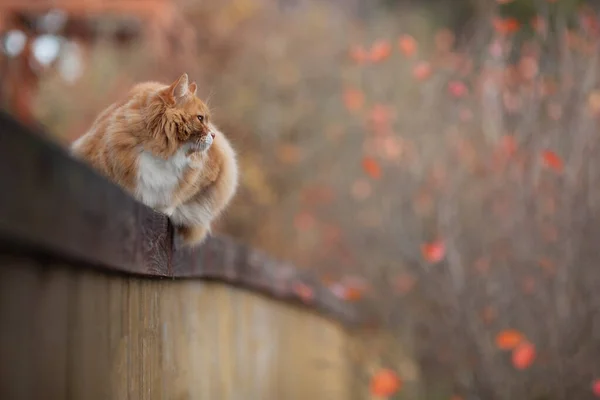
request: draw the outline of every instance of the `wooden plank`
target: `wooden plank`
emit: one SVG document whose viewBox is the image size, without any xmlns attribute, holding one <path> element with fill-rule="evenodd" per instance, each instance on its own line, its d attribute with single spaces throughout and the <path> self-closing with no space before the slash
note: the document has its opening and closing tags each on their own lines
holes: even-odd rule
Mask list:
<svg viewBox="0 0 600 400">
<path fill-rule="evenodd" d="M 33 339 L 32 346 L 34 355 L 32 373 L 34 377 L 31 383 L 32 387 L 33 398 L 48 399 L 66 399 L 68 392 L 68 349 L 68 341 L 70 293 L 68 289 L 69 279 L 69 273 L 62 269 L 44 269 L 38 276 L 38 282 L 35 308 L 32 315 L 33 319 L 32 330 L 37 333 Z"/>
<path fill-rule="evenodd" d="M 109 370 L 110 389 L 114 400 L 128 400 L 129 370 L 129 352 L 128 352 L 130 340 L 129 331 L 129 316 L 128 291 L 129 281 L 124 279 L 108 279 L 108 286 L 107 291 L 108 299 L 108 312 L 110 316 L 106 329 L 108 330 L 108 348 L 110 371 Z"/>
<path fill-rule="evenodd" d="M 68 367 L 69 389 L 68 398 L 98 400 L 111 398 L 111 386 L 109 382 L 111 362 L 109 352 L 110 346 L 109 335 L 110 337 L 109 322 L 112 317 L 109 313 L 108 288 L 107 280 L 95 275 L 85 274 L 71 274 L 69 289 L 71 302 L 70 306 L 68 347 L 69 353 Z"/>
<path fill-rule="evenodd" d="M 228 286 L 194 281 L 150 280 L 69 269 L 56 265 L 51 272 L 37 261 L 0 255 L 0 355 L 0 399 L 83 399 L 229 399 L 298 400 L 311 399 L 346 400 L 351 398 L 350 365 L 345 358 L 348 336 L 342 326 L 306 310 Z"/>
<path fill-rule="evenodd" d="M 35 310 L 37 281 L 35 271 L 24 268 L 23 261 L 4 258 L 1 264 L 9 266 L 0 271 L 0 328 L 0 380 L 0 398 L 19 400 L 32 398 L 33 387 L 30 383 L 33 377 L 32 371 L 34 356 L 32 342 L 33 323 L 31 316 Z"/>
<path fill-rule="evenodd" d="M 26 129 L 5 113 L 0 111 L 0 180 L 3 184 L 3 194 L 0 198 L 0 247 L 26 253 L 34 252 L 55 257 L 60 261 L 69 260 L 79 267 L 92 266 L 139 275 L 214 279 L 260 292 L 278 299 L 306 305 L 324 314 L 349 324 L 360 323 L 360 314 L 353 306 L 337 298 L 312 275 L 297 270 L 290 264 L 274 260 L 263 253 L 223 237 L 212 237 L 202 246 L 195 249 L 173 249 L 173 230 L 166 217 L 142 205 L 88 167 L 70 157 L 65 150 Z M 306 303 L 295 288 L 298 283 L 312 287 L 314 296 Z"/>
<path fill-rule="evenodd" d="M 67 275 L 64 270 L 41 271 L 31 268 L 28 259 L 0 256 L 0 264 L 8 267 L 0 269 L 0 337 L 0 399 L 39 399 L 57 400 L 67 398 L 67 372 L 68 306 Z"/>
</svg>

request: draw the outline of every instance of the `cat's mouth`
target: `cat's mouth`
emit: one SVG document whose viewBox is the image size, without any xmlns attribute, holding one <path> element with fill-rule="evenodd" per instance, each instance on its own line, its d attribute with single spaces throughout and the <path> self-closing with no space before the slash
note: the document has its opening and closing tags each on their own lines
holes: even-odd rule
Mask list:
<svg viewBox="0 0 600 400">
<path fill-rule="evenodd" d="M 188 143 L 187 156 L 197 152 L 201 152 L 205 151 L 212 145 L 214 138 L 213 136 L 209 134 L 202 137 L 198 139 Z"/>
</svg>

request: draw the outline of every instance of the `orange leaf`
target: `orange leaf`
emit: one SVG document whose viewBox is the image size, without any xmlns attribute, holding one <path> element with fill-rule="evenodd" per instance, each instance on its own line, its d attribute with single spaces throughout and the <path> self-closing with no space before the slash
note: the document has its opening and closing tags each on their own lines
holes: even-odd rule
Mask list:
<svg viewBox="0 0 600 400">
<path fill-rule="evenodd" d="M 423 257 L 425 260 L 431 263 L 436 263 L 440 261 L 444 258 L 445 254 L 445 244 L 441 241 L 438 240 L 430 243 L 426 243 L 421 245 L 421 249 Z"/>
<path fill-rule="evenodd" d="M 330 286 L 330 290 L 338 297 L 344 300 L 351 302 L 360 300 L 363 297 L 364 289 L 355 285 L 347 285 L 340 283 L 336 283 Z"/>
<path fill-rule="evenodd" d="M 363 157 L 362 165 L 363 169 L 371 178 L 375 179 L 379 179 L 382 175 L 381 168 L 377 161 L 370 157 L 365 157 L 364 159 Z"/>
<path fill-rule="evenodd" d="M 415 39 L 411 36 L 409 35 L 403 35 L 399 38 L 398 45 L 400 50 L 402 54 L 408 57 L 412 57 L 416 52 L 417 48 L 417 43 Z"/>
<path fill-rule="evenodd" d="M 371 62 L 377 63 L 383 61 L 389 57 L 391 53 L 391 46 L 389 42 L 384 40 L 379 40 L 372 45 L 370 53 L 370 58 Z"/>
<path fill-rule="evenodd" d="M 349 88 L 344 91 L 343 99 L 346 107 L 349 111 L 357 111 L 363 107 L 364 101 L 364 94 L 358 89 Z"/>
<path fill-rule="evenodd" d="M 525 341 L 516 347 L 513 351 L 512 356 L 512 360 L 513 366 L 517 369 L 522 370 L 527 368 L 531 366 L 535 360 L 536 356 L 536 350 L 534 345 L 529 342 Z"/>
<path fill-rule="evenodd" d="M 518 345 L 524 341 L 524 337 L 519 331 L 512 329 L 508 329 L 500 332 L 496 337 L 495 342 L 497 347 L 502 350 L 512 350 L 518 346 Z"/>
<path fill-rule="evenodd" d="M 546 150 L 542 152 L 542 159 L 545 166 L 558 172 L 562 172 L 563 168 L 563 162 L 561 158 L 554 152 L 550 150 Z"/>
<path fill-rule="evenodd" d="M 420 81 L 424 81 L 428 79 L 431 75 L 432 74 L 432 70 L 431 66 L 428 62 L 424 61 L 421 61 L 414 66 L 413 71 L 413 75 L 416 79 Z"/>
<path fill-rule="evenodd" d="M 520 28 L 520 24 L 518 20 L 514 18 L 505 18 L 495 17 L 492 23 L 497 33 L 504 35 L 511 34 L 517 32 Z"/>
<path fill-rule="evenodd" d="M 596 397 L 600 397 L 600 378 L 596 379 L 592 382 L 592 392 Z"/>
<path fill-rule="evenodd" d="M 346 288 L 345 292 L 344 299 L 348 301 L 356 301 L 360 300 L 363 296 L 363 292 L 360 288 L 351 286 Z"/>
<path fill-rule="evenodd" d="M 308 303 L 314 298 L 314 293 L 312 288 L 305 284 L 300 282 L 295 282 L 292 287 L 292 288 L 294 292 L 303 302 Z"/>
<path fill-rule="evenodd" d="M 370 389 L 372 394 L 376 396 L 387 397 L 391 396 L 398 392 L 402 388 L 402 383 L 401 381 L 395 372 L 389 369 L 381 369 L 371 378 Z"/>
</svg>

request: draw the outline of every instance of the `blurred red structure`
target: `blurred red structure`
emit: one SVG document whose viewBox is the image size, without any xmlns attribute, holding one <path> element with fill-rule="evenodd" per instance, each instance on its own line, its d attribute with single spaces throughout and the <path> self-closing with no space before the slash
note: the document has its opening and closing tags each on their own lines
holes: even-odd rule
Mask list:
<svg viewBox="0 0 600 400">
<path fill-rule="evenodd" d="M 0 35 L 6 48 L 6 33 L 16 30 L 24 33 L 25 41 L 22 51 L 11 57 L 4 48 L 2 52 L 0 77 L 2 102 L 17 118 L 27 123 L 33 123 L 32 103 L 40 75 L 48 69 L 41 67 L 33 55 L 32 48 L 34 40 L 43 34 L 52 34 L 75 42 L 85 49 L 101 38 L 120 46 L 138 39 L 150 44 L 153 50 L 165 57 L 172 58 L 184 54 L 188 56 L 193 52 L 193 42 L 194 31 L 185 20 L 175 0 L 101 0 L 89 1 L 67 0 L 0 0 Z M 40 21 L 51 12 L 60 14 L 60 24 L 55 24 L 51 29 Z M 111 19 L 111 29 L 108 33 L 98 21 Z"/>
</svg>

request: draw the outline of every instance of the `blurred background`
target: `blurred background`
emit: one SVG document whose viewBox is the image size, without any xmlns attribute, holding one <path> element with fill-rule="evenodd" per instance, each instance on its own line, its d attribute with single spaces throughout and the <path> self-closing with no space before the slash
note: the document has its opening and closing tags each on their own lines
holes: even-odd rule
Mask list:
<svg viewBox="0 0 600 400">
<path fill-rule="evenodd" d="M 362 339 L 350 355 L 356 366 L 357 382 L 369 382 L 367 396 L 389 396 L 394 399 L 578 399 L 600 398 L 600 78 L 600 2 L 573 0 L 69 0 L 0 0 L 0 94 L 3 107 L 29 125 L 38 126 L 65 146 L 85 131 L 97 114 L 137 82 L 148 79 L 170 82 L 186 71 L 198 84 L 200 97 L 209 101 L 219 127 L 226 133 L 239 153 L 242 181 L 238 196 L 216 229 L 316 274 L 340 298 L 356 304 L 369 318 L 358 334 Z"/>
</svg>

